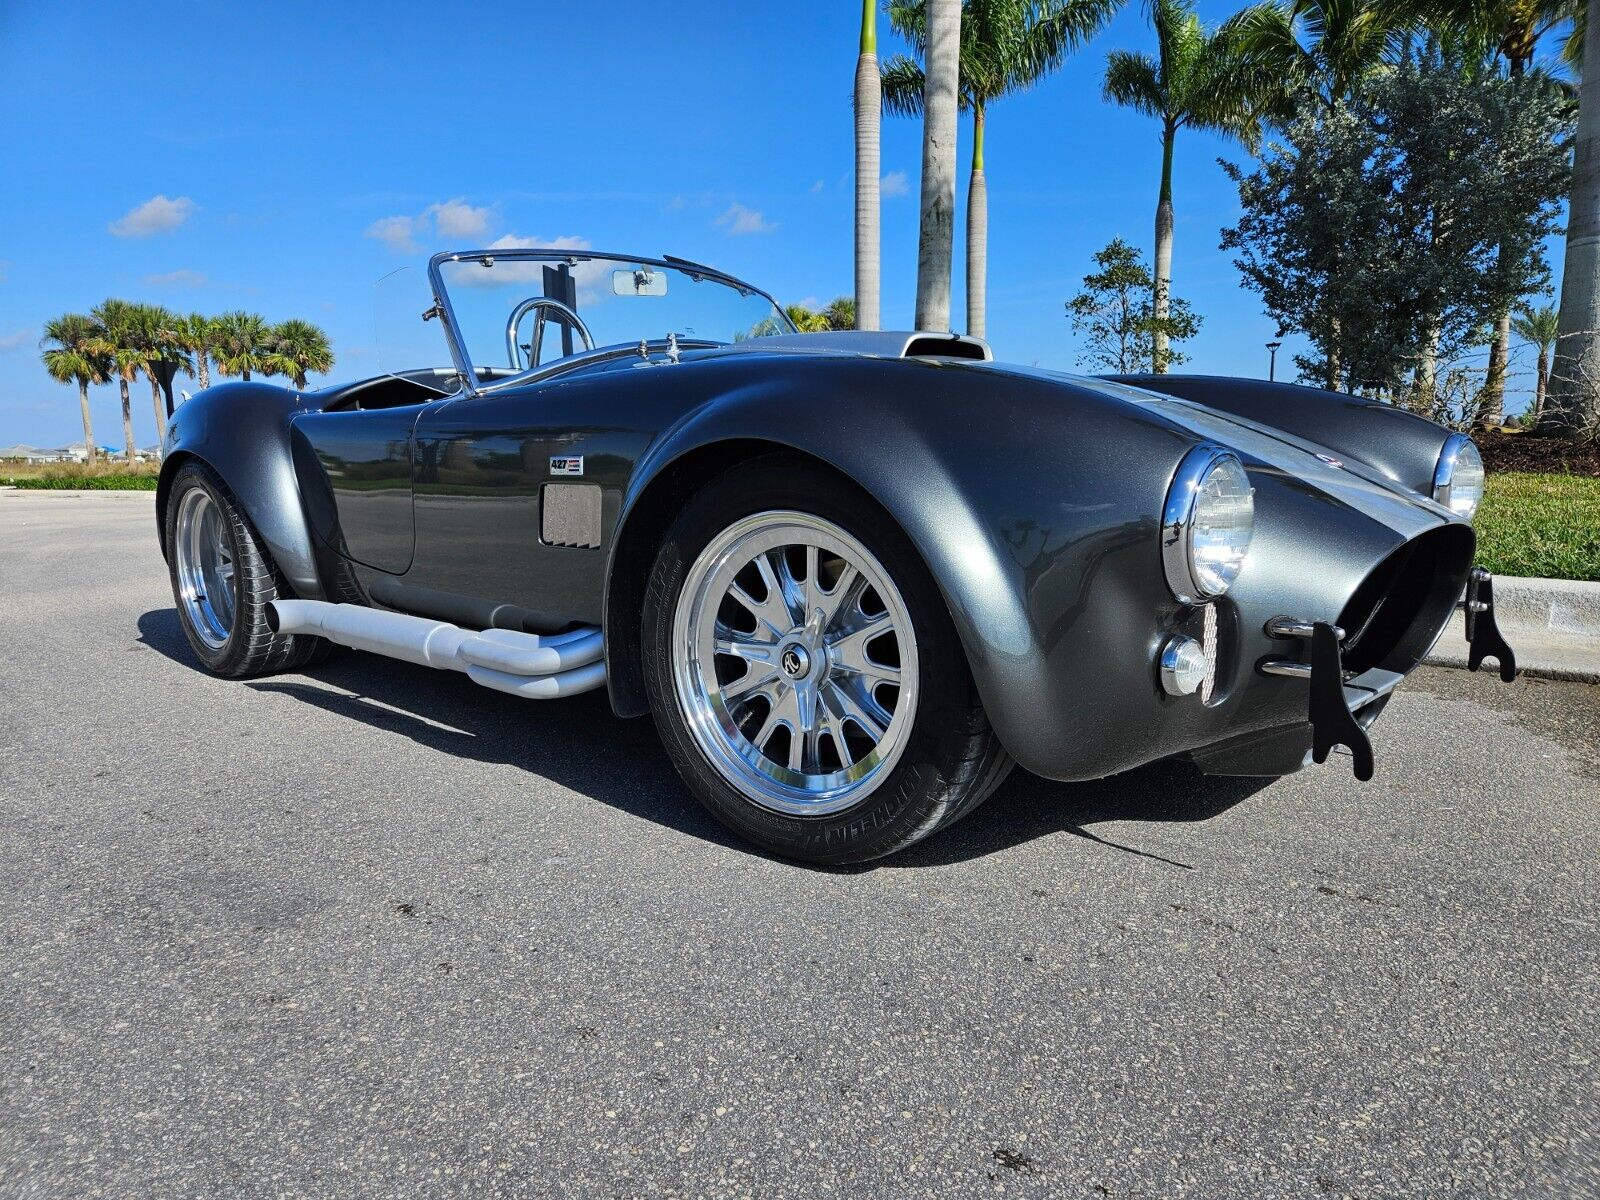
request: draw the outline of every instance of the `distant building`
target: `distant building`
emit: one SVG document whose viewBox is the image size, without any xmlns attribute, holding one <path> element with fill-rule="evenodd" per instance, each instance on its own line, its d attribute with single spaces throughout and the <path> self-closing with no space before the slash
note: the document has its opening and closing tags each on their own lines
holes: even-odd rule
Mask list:
<svg viewBox="0 0 1600 1200">
<path fill-rule="evenodd" d="M 0 461 L 31 463 L 45 463 L 70 461 L 72 456 L 67 449 L 42 449 L 27 445 L 20 444 L 7 447 L 0 447 Z"/>
</svg>

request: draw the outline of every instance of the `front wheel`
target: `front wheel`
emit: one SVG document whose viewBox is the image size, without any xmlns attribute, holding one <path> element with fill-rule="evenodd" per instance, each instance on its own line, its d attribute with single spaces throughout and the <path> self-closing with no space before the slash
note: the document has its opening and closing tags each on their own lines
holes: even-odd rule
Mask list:
<svg viewBox="0 0 1600 1200">
<path fill-rule="evenodd" d="M 179 468 L 172 483 L 165 516 L 165 539 L 171 584 L 181 625 L 192 649 L 205 667 L 222 676 L 240 678 L 303 666 L 326 657 L 331 645 L 316 636 L 275 634 L 266 621 L 266 604 L 290 594 L 269 554 L 219 478 L 203 464 L 193 460 Z"/>
<path fill-rule="evenodd" d="M 953 626 L 935 584 L 910 543 L 879 506 L 853 485 L 808 462 L 773 456 L 735 467 L 700 493 L 679 516 L 658 553 L 644 612 L 645 672 L 657 724 L 675 764 L 694 792 L 719 819 L 754 842 L 783 855 L 823 863 L 847 863 L 879 857 L 917 841 L 972 810 L 1003 780 L 1011 764 L 984 716 Z"/>
</svg>

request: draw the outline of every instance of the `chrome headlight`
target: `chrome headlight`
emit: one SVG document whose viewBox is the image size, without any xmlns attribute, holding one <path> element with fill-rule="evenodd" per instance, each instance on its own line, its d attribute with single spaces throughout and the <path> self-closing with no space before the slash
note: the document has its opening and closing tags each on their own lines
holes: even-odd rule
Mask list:
<svg viewBox="0 0 1600 1200">
<path fill-rule="evenodd" d="M 1197 604 L 1223 595 L 1237 578 L 1247 555 L 1253 532 L 1253 491 L 1241 461 L 1232 453 L 1215 445 L 1200 445 L 1191 450 L 1179 464 L 1165 502 L 1161 531 L 1161 543 L 1166 579 L 1175 597 L 1184 604 Z"/>
<path fill-rule="evenodd" d="M 1471 520 L 1483 496 L 1485 485 L 1485 471 L 1480 452 L 1470 438 L 1460 434 L 1453 434 L 1446 441 L 1435 469 L 1433 484 L 1433 498 L 1462 518 Z"/>
</svg>

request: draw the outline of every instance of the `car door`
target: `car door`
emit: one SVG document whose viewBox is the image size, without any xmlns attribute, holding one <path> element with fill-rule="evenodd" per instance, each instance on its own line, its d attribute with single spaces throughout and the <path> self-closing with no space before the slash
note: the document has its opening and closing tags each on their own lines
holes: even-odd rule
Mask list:
<svg viewBox="0 0 1600 1200">
<path fill-rule="evenodd" d="M 650 434 L 646 422 L 623 415 L 615 404 L 618 389 L 600 373 L 600 379 L 556 379 L 453 400 L 422 413 L 414 435 L 414 506 L 417 551 L 405 585 L 492 605 L 512 605 L 557 619 L 593 623 L 600 621 L 607 551 L 629 475 Z"/>
<path fill-rule="evenodd" d="M 402 574 L 412 566 L 415 540 L 412 487 L 414 426 L 426 403 L 398 407 L 315 412 L 299 415 L 292 424 L 292 442 L 305 506 L 315 535 L 326 545 L 356 563 L 392 574 Z"/>
</svg>

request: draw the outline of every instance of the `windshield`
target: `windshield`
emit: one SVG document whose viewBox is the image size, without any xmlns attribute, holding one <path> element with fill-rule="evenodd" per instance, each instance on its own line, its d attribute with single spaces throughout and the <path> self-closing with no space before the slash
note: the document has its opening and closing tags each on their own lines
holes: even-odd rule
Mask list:
<svg viewBox="0 0 1600 1200">
<path fill-rule="evenodd" d="M 460 348 L 482 384 L 541 366 L 586 350 L 637 346 L 642 340 L 657 346 L 673 337 L 686 349 L 698 344 L 724 344 L 759 336 L 793 333 L 793 326 L 768 296 L 704 268 L 605 255 L 534 250 L 485 252 L 438 261 L 438 272 L 456 327 Z"/>
</svg>

